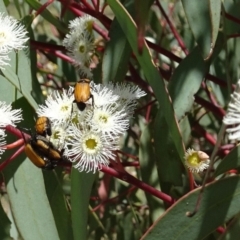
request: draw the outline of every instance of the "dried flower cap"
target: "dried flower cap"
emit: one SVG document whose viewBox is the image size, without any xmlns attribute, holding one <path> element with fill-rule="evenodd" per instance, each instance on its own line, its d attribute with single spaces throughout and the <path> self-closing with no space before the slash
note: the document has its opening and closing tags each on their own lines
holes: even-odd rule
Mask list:
<svg viewBox="0 0 240 240">
<path fill-rule="evenodd" d="M 208 168 L 210 163 L 209 156 L 204 152 L 200 151 L 196 151 L 193 149 L 188 149 L 185 154 L 184 159 L 185 157 L 185 164 L 191 172 L 197 172 L 195 173 L 201 172 Z"/>
</svg>

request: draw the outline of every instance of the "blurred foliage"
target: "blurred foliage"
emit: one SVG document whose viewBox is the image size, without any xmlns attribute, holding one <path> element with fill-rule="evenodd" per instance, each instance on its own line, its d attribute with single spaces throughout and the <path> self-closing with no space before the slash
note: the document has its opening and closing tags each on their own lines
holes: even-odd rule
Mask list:
<svg viewBox="0 0 240 240">
<path fill-rule="evenodd" d="M 13 1 L 0 1 L 0 12 L 7 12 L 22 22 L 28 30 L 30 38 L 28 51 L 11 54 L 11 67 L 7 67 L 1 74 L 0 92 L 1 100 L 22 108 L 24 117 L 23 127 L 32 128 L 37 104 L 42 104 L 47 95 L 53 91 L 73 86 L 79 77 L 76 70 L 63 56 L 66 52 L 62 45 L 69 21 L 81 15 L 88 14 L 95 17 L 96 55 L 92 63 L 94 83 L 106 83 L 110 81 L 133 83 L 145 91 L 147 95 L 140 101 L 130 128 L 122 141 L 122 148 L 119 158 L 125 170 L 140 181 L 134 186 L 123 172 L 119 171 L 120 179 L 107 174 L 80 173 L 74 169 L 62 167 L 50 172 L 43 172 L 31 164 L 22 154 L 4 169 L 1 176 L 1 206 L 0 239 L 50 239 L 119 239 L 123 240 L 148 239 L 239 239 L 239 197 L 240 181 L 239 176 L 230 176 L 235 168 L 234 175 L 238 175 L 240 164 L 239 146 L 232 150 L 235 144 L 228 145 L 228 140 L 221 133 L 222 120 L 234 86 L 238 79 L 240 66 L 240 22 L 239 13 L 240 1 L 234 0 L 204 0 L 200 1 L 186 0 L 127 0 L 57 1 L 15 0 Z M 186 213 L 194 210 L 201 189 L 194 189 L 202 184 L 205 173 L 190 175 L 184 165 L 184 153 L 189 147 L 206 152 L 210 156 L 215 151 L 215 163 L 196 214 L 191 219 Z M 158 198 L 149 190 L 148 186 L 163 192 L 177 200 L 172 206 Z M 0 161 L 4 161 L 11 155 L 7 150 Z M 148 184 L 144 192 L 141 188 L 143 184 Z M 9 138 L 8 143 L 14 140 Z"/>
</svg>

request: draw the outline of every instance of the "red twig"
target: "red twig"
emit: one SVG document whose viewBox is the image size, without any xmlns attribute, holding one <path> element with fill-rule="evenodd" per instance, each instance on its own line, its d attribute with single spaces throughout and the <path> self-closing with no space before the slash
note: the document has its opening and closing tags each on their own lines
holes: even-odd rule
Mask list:
<svg viewBox="0 0 240 240">
<path fill-rule="evenodd" d="M 125 191 L 117 196 L 112 198 L 107 199 L 101 202 L 99 205 L 92 209 L 92 212 L 94 212 L 98 210 L 99 208 L 108 203 L 116 203 L 119 199 L 121 196 L 130 195 L 130 193 L 131 193 L 137 189 L 134 185 L 133 187 L 132 187 L 126 191 Z"/>
<path fill-rule="evenodd" d="M 183 41 L 182 40 L 182 39 L 178 33 L 176 29 L 165 12 L 162 6 L 161 5 L 159 0 L 157 0 L 156 3 L 167 22 L 171 30 L 179 45 L 186 55 L 188 55 L 188 51 Z"/>
<path fill-rule="evenodd" d="M 166 202 L 170 204 L 173 204 L 175 201 L 172 197 L 158 190 L 143 182 L 132 176 L 126 172 L 119 172 L 113 169 L 108 167 L 102 166 L 102 167 L 101 171 L 105 173 L 109 174 L 113 176 L 129 183 L 141 189 Z"/>
<path fill-rule="evenodd" d="M 216 144 L 216 140 L 211 134 L 207 133 L 207 132 L 199 123 L 195 122 L 193 129 L 194 130 L 203 137 L 212 145 L 214 146 Z"/>
<path fill-rule="evenodd" d="M 222 119 L 225 115 L 225 111 L 221 108 L 217 106 L 216 106 L 202 98 L 196 95 L 194 96 L 195 98 L 195 102 L 199 104 L 205 108 L 210 111 L 216 116 L 221 118 Z"/>
<path fill-rule="evenodd" d="M 49 0 L 44 4 L 36 11 L 35 16 L 35 17 L 41 14 L 48 6 L 54 2 L 54 0 Z"/>
<path fill-rule="evenodd" d="M 3 148 L 8 149 L 6 150 L 12 149 L 18 147 L 24 143 L 24 139 L 18 139 L 18 140 L 12 143 L 8 144 L 7 145 L 2 147 Z"/>
<path fill-rule="evenodd" d="M 233 16 L 225 12 L 224 14 L 226 18 L 236 23 L 240 24 L 240 19 Z"/>
<path fill-rule="evenodd" d="M 3 171 L 5 167 L 13 161 L 17 156 L 23 152 L 24 148 L 24 146 L 21 147 L 10 157 L 6 160 L 0 164 L 0 171 Z"/>
</svg>

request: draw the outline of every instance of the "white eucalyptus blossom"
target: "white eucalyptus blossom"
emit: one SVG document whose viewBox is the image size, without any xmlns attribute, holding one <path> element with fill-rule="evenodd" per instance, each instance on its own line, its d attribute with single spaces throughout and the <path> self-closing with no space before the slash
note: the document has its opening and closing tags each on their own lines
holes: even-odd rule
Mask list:
<svg viewBox="0 0 240 240">
<path fill-rule="evenodd" d="M 229 140 L 240 140 L 240 79 L 238 82 L 235 90 L 231 96 L 231 99 L 228 106 L 227 112 L 223 119 L 223 123 L 228 126 L 227 130 Z"/>
<path fill-rule="evenodd" d="M 124 101 L 129 102 L 134 101 L 146 95 L 146 94 L 147 93 L 142 90 L 136 85 L 131 84 L 127 83 L 115 83 L 110 82 L 107 87 L 110 89 L 112 89 L 113 93 L 119 96 Z"/>
<path fill-rule="evenodd" d="M 67 48 L 68 52 L 68 54 L 74 61 L 74 63 L 73 63 L 75 66 L 80 68 L 86 66 L 87 64 L 88 66 L 91 61 L 92 56 L 94 52 L 95 45 L 94 44 L 94 40 L 92 36 L 89 33 L 85 32 L 84 32 L 80 34 L 77 32 L 76 32 L 72 34 L 69 39 L 69 42 L 72 42 L 71 47 L 69 43 L 68 42 L 66 46 L 69 45 Z"/>
<path fill-rule="evenodd" d="M 65 144 L 69 147 L 66 153 L 70 160 L 75 163 L 74 167 L 81 171 L 87 171 L 87 172 L 91 171 L 95 172 L 97 170 L 101 169 L 102 164 L 108 166 L 109 162 L 109 158 L 114 160 L 115 156 L 113 151 L 118 149 L 114 141 L 106 136 L 102 132 L 98 132 L 91 130 L 86 126 L 83 128 L 79 125 L 71 125 L 68 129 L 68 137 Z"/>
<path fill-rule="evenodd" d="M 97 131 L 101 131 L 105 134 L 109 136 L 109 137 L 119 135 L 123 135 L 125 131 L 129 128 L 129 120 L 127 115 L 125 111 L 125 109 L 117 110 L 115 106 L 113 105 L 105 105 L 100 108 L 96 108 L 94 111 L 92 119 L 92 128 Z"/>
<path fill-rule="evenodd" d="M 20 109 L 14 109 L 13 111 L 11 104 L 7 104 L 6 102 L 1 102 L 0 100 L 0 128 L 3 128 L 7 126 L 7 125 L 11 125 L 15 127 L 17 123 L 18 123 L 22 120 L 22 116 L 21 114 L 22 110 Z"/>
<path fill-rule="evenodd" d="M 91 81 L 90 88 L 94 99 L 90 98 L 86 103 L 85 101 L 86 106 L 83 111 L 80 111 L 74 101 L 74 91 L 72 87 L 67 91 L 65 90 L 61 93 L 55 92 L 47 98 L 45 105 L 41 105 L 37 111 L 39 117 L 44 116 L 49 118 L 53 127 L 52 131 L 53 133 L 50 139 L 54 145 L 58 146 L 61 145 L 64 149 L 64 154 L 69 160 L 73 162 L 75 167 L 81 171 L 94 171 L 101 169 L 102 165 L 107 166 L 110 160 L 115 160 L 115 151 L 119 149 L 119 145 L 120 139 L 129 127 L 129 122 L 132 117 L 127 109 L 129 105 L 136 107 L 136 99 L 141 97 L 137 94 L 128 99 L 128 103 L 121 102 L 122 96 L 120 95 L 124 90 L 124 86 L 128 89 L 126 92 L 130 92 L 131 87 L 127 85 L 123 85 L 120 90 L 114 91 L 114 86 L 112 83 L 111 88 L 107 87 L 110 85 L 95 84 Z M 142 92 L 137 88 L 135 88 L 134 92 Z"/>
<path fill-rule="evenodd" d="M 55 125 L 56 125 L 68 122 L 71 115 L 72 109 L 72 104 L 74 100 L 73 91 L 74 90 L 71 86 L 68 91 L 64 90 L 60 93 L 58 91 L 54 91 L 50 96 L 48 96 L 45 103 L 47 105 L 40 105 L 38 110 L 37 111 L 38 116 L 45 116 L 49 118 L 53 123 Z"/>
<path fill-rule="evenodd" d="M 82 29 L 80 30 L 86 30 L 90 33 L 92 33 L 93 26 L 94 20 L 94 18 L 89 15 L 84 15 L 84 16 L 73 19 L 75 20 L 70 21 L 69 26 L 68 26 L 70 30 L 74 31 Z"/>
<path fill-rule="evenodd" d="M 4 130 L 2 129 L 0 129 L 0 155 L 2 155 L 5 151 L 5 147 L 4 147 L 6 144 L 6 135 Z"/>
<path fill-rule="evenodd" d="M 28 41 L 27 32 L 24 26 L 17 20 L 10 16 L 4 16 L 4 13 L 0 13 L 0 53 L 8 53 L 13 50 L 21 50 L 27 46 L 23 45 Z"/>
<path fill-rule="evenodd" d="M 119 103 L 119 109 L 125 109 L 129 117 L 130 118 L 131 118 L 133 114 L 137 104 L 137 99 L 138 99 L 146 95 L 146 93 L 138 87 L 138 86 L 127 83 L 114 83 L 110 82 L 107 87 L 113 91 L 113 94 L 119 96 L 118 105 Z"/>
<path fill-rule="evenodd" d="M 196 151 L 193 149 L 188 149 L 185 153 L 184 159 L 185 157 L 185 162 L 186 168 L 187 166 L 190 171 L 190 172 L 197 173 L 202 172 L 209 167 L 210 162 L 209 157 L 205 152 L 200 151 Z"/>
<path fill-rule="evenodd" d="M 63 41 L 63 45 L 64 45 L 68 52 L 68 54 L 73 60 L 73 65 L 79 69 L 81 75 L 85 77 L 90 78 L 92 77 L 92 75 L 90 67 L 89 67 L 93 57 L 95 49 L 95 45 L 94 41 L 95 41 L 93 33 L 93 24 L 94 20 L 91 16 L 86 15 L 85 16 L 77 18 L 71 21 L 70 20 L 69 27 L 70 31 L 65 37 Z"/>
<path fill-rule="evenodd" d="M 94 97 L 94 103 L 96 107 L 99 107 L 104 106 L 110 104 L 118 104 L 118 102 L 120 98 L 120 96 L 113 93 L 113 90 L 108 87 L 110 85 L 96 84 L 92 83 L 91 86 L 92 91 L 91 92 Z"/>
<path fill-rule="evenodd" d="M 5 66 L 9 65 L 10 58 L 8 57 L 9 56 L 3 53 L 0 53 L 0 68 L 1 70 L 4 69 Z"/>
</svg>

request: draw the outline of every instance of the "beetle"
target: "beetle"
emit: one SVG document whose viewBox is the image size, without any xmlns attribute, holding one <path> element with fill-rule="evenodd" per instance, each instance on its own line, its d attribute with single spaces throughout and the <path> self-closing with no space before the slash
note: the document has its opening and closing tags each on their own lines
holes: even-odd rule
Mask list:
<svg viewBox="0 0 240 240">
<path fill-rule="evenodd" d="M 51 123 L 49 118 L 44 116 L 40 116 L 42 117 L 37 118 L 35 125 L 35 129 L 37 134 L 40 135 L 44 136 L 46 137 L 47 135 L 50 136 L 52 135 Z"/>
<path fill-rule="evenodd" d="M 72 101 L 76 103 L 79 110 L 82 111 L 86 108 L 86 103 L 91 97 L 92 99 L 92 104 L 94 107 L 94 98 L 92 94 L 91 93 L 91 89 L 90 84 L 91 80 L 86 78 L 84 79 L 80 79 L 75 85 L 74 92 L 74 96 L 75 100 L 74 101 Z"/>
<path fill-rule="evenodd" d="M 45 137 L 37 134 L 32 134 L 31 138 L 27 141 L 26 140 L 24 134 L 22 133 L 23 137 L 25 141 L 25 145 L 24 149 L 27 156 L 35 166 L 45 169 L 50 170 L 54 169 L 60 161 L 66 160 L 66 157 L 63 156 L 64 148 L 60 151 L 54 146 L 52 142 Z"/>
<path fill-rule="evenodd" d="M 31 144 L 34 149 L 41 155 L 48 159 L 52 162 L 57 162 L 65 159 L 65 157 L 63 155 L 64 150 L 63 148 L 60 152 L 53 144 L 53 143 L 46 138 L 42 136 L 36 134 L 35 139 L 32 140 Z"/>
</svg>

